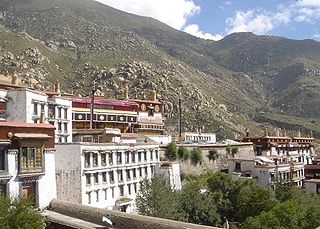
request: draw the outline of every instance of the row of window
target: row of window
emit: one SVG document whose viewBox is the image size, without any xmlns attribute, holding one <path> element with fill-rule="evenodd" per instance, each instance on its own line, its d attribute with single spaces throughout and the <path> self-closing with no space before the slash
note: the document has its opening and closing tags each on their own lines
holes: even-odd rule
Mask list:
<svg viewBox="0 0 320 229">
<path fill-rule="evenodd" d="M 133 179 L 137 179 L 139 177 L 148 177 L 149 173 L 148 171 L 148 167 L 143 167 L 131 169 L 121 170 L 117 170 L 106 172 L 99 172 L 91 174 L 86 174 L 86 185 L 88 186 L 92 185 L 91 177 L 93 177 L 93 181 L 94 185 L 98 185 L 102 183 L 102 184 L 106 184 L 108 181 L 107 182 L 107 177 L 109 177 L 109 183 L 114 183 L 115 181 L 115 173 L 117 176 L 116 178 L 119 183 L 124 181 L 124 176 L 126 177 L 126 181 L 129 181 Z M 151 170 L 151 174 L 149 175 L 153 176 L 154 174 L 154 165 L 150 167 Z M 99 174 L 101 174 L 101 179 L 99 179 Z"/>
<path fill-rule="evenodd" d="M 126 164 L 139 162 L 146 161 L 148 160 L 146 151 L 142 152 L 141 151 L 137 152 L 125 151 L 127 152 L 114 152 L 116 153 L 111 152 L 105 153 L 85 152 L 85 167 L 90 167 L 107 166 L 107 160 L 109 166 L 114 165 L 112 164 L 116 163 L 118 165 L 123 165 L 123 161 Z M 157 160 L 159 155 L 157 149 L 154 154 L 154 152 L 150 152 L 150 161 Z M 116 160 L 114 163 L 114 158 Z M 99 160 L 100 158 L 100 162 L 99 164 Z"/>
<path fill-rule="evenodd" d="M 63 117 L 64 119 L 68 119 L 68 108 L 66 108 L 58 107 L 57 112 L 58 113 L 56 117 L 56 106 L 54 105 L 48 105 L 48 117 L 51 118 L 62 118 L 62 113 L 64 114 Z M 42 104 L 35 102 L 33 104 L 33 114 L 36 115 L 40 116 L 41 113 L 45 113 L 45 104 Z M 38 106 L 40 106 L 40 115 L 38 112 Z"/>
<path fill-rule="evenodd" d="M 107 200 L 116 198 L 115 190 L 116 192 L 116 187 L 109 187 L 111 188 L 102 189 L 91 191 L 86 193 L 88 202 L 88 204 L 91 204 L 93 202 L 102 202 L 107 201 Z M 137 194 L 138 190 L 138 184 L 137 182 L 135 183 L 126 185 L 122 185 L 118 186 L 119 192 L 119 196 L 123 196 L 128 195 Z M 125 194 L 125 190 L 126 188 L 126 192 Z"/>
</svg>

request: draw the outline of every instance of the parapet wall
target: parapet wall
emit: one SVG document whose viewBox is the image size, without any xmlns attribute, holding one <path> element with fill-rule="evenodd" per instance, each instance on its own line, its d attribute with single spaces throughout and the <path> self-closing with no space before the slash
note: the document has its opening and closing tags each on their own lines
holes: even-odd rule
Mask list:
<svg viewBox="0 0 320 229">
<path fill-rule="evenodd" d="M 200 164 L 194 165 L 190 161 L 184 162 L 180 162 L 180 171 L 183 173 L 197 175 L 201 174 L 208 171 L 220 171 L 226 169 L 230 166 L 228 164 L 228 160 L 232 158 L 240 158 L 247 159 L 254 158 L 254 151 L 252 143 L 240 143 L 238 144 L 230 144 L 229 143 L 230 147 L 237 147 L 238 151 L 236 154 L 228 153 L 227 148 L 229 144 L 181 144 L 177 144 L 177 147 L 183 146 L 187 148 L 191 151 L 194 148 L 198 148 L 202 150 L 203 161 L 201 165 Z M 209 160 L 209 150 L 216 150 L 219 156 L 215 161 Z M 166 146 L 161 146 L 160 151 L 162 156 L 164 156 L 166 150 Z"/>
<path fill-rule="evenodd" d="M 50 209 L 52 211 L 75 218 L 94 223 L 99 224 L 103 224 L 102 217 L 108 218 L 113 224 L 113 228 L 122 229 L 187 229 L 219 229 L 216 227 L 205 226 L 193 224 L 181 222 L 158 218 L 126 213 L 122 212 L 102 209 L 68 202 L 55 199 L 51 202 Z"/>
</svg>

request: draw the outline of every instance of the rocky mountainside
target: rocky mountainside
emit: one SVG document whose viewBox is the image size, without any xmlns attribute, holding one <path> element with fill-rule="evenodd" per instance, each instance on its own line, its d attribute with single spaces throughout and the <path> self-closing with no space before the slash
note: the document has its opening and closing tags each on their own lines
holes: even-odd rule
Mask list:
<svg viewBox="0 0 320 229">
<path fill-rule="evenodd" d="M 192 131 L 200 127 L 208 131 L 219 130 L 221 137 L 230 136 L 236 133 L 243 134 L 247 127 L 252 131 L 261 129 L 259 125 L 272 126 L 305 131 L 311 128 L 316 135 L 320 135 L 320 43 L 312 40 L 296 41 L 278 37 L 258 36 L 251 33 L 232 34 L 217 42 L 203 40 L 173 29 L 153 19 L 129 14 L 114 9 L 91 0 L 1 0 L 0 5 L 0 74 L 6 75 L 15 74 L 21 77 L 22 82 L 43 89 L 51 89 L 56 80 L 61 81 L 63 91 L 81 95 L 88 95 L 94 79 L 99 87 L 98 93 L 111 97 L 121 98 L 124 85 L 129 85 L 131 97 L 147 98 L 149 92 L 154 89 L 158 90 L 159 98 L 165 105 L 166 120 L 170 130 L 175 130 L 177 123 L 177 104 L 180 94 L 183 100 L 184 129 Z"/>
</svg>

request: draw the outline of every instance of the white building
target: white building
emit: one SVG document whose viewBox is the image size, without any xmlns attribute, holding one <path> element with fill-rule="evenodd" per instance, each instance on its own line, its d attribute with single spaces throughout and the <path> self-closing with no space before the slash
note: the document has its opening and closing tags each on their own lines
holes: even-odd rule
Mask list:
<svg viewBox="0 0 320 229">
<path fill-rule="evenodd" d="M 35 205 L 41 208 L 47 207 L 52 200 L 56 197 L 55 161 L 54 158 L 54 129 L 52 125 L 46 124 L 33 124 L 10 122 L 0 122 L 0 194 L 13 198 L 19 196 L 27 198 L 31 198 Z"/>
<path fill-rule="evenodd" d="M 216 134 L 214 133 L 204 133 L 198 132 L 200 133 L 190 132 L 184 132 L 182 133 L 181 134 L 181 140 L 187 142 L 199 142 L 212 143 L 216 143 Z"/>
<path fill-rule="evenodd" d="M 6 110 L 3 116 L 7 121 L 31 123 L 40 123 L 41 121 L 51 124 L 55 127 L 55 142 L 72 142 L 72 103 L 69 99 L 60 97 L 58 93 L 50 92 L 43 92 L 34 90 L 24 87 L 19 87 L 11 88 L 9 87 L 2 91 L 1 95 L 4 96 L 6 103 Z"/>
<path fill-rule="evenodd" d="M 62 143 L 56 145 L 56 170 L 58 199 L 64 200 L 91 206 L 102 208 L 119 210 L 129 212 L 135 212 L 135 199 L 141 182 L 145 179 L 151 179 L 155 172 L 155 166 L 159 161 L 159 146 L 155 144 L 144 143 L 138 144 L 95 143 Z"/>
<path fill-rule="evenodd" d="M 158 176 L 168 180 L 171 187 L 176 190 L 181 190 L 182 185 L 181 185 L 180 166 L 179 162 L 171 162 L 167 161 L 165 162 L 161 162 L 157 164 L 155 168 L 155 172 L 156 176 Z"/>
<path fill-rule="evenodd" d="M 304 178 L 305 180 L 304 171 L 304 165 L 302 162 L 292 163 L 283 163 L 279 161 L 275 161 L 263 156 L 259 156 L 252 159 L 229 159 L 229 173 L 233 178 L 234 180 L 246 178 L 254 179 L 257 183 L 265 187 L 275 189 L 277 185 L 284 184 L 290 184 L 298 187 L 302 187 Z"/>
</svg>

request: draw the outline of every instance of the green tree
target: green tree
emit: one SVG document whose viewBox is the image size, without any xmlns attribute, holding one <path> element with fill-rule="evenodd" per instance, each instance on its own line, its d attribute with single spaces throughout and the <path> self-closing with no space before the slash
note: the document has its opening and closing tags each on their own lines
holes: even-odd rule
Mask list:
<svg viewBox="0 0 320 229">
<path fill-rule="evenodd" d="M 165 155 L 168 160 L 172 161 L 176 160 L 178 156 L 177 151 L 177 147 L 175 142 L 173 140 L 172 142 L 168 144 Z"/>
<path fill-rule="evenodd" d="M 143 181 L 136 199 L 136 203 L 139 214 L 156 217 L 162 218 L 183 221 L 187 221 L 186 217 L 184 213 L 181 209 L 181 205 L 179 199 L 179 195 L 176 191 L 172 190 L 170 186 L 167 181 L 161 178 L 157 177 L 151 180 L 147 180 Z"/>
<path fill-rule="evenodd" d="M 239 148 L 237 147 L 232 147 L 231 150 L 231 152 L 233 156 L 239 152 Z"/>
<path fill-rule="evenodd" d="M 191 162 L 195 165 L 199 164 L 201 165 L 203 161 L 203 157 L 201 149 L 197 148 L 193 148 L 191 152 L 191 158 L 190 156 Z"/>
<path fill-rule="evenodd" d="M 214 160 L 218 159 L 219 155 L 217 150 L 213 149 L 215 150 L 210 150 L 208 153 L 208 157 L 209 161 L 216 161 Z"/>
<path fill-rule="evenodd" d="M 44 225 L 44 219 L 42 215 L 33 207 L 30 201 L 25 199 L 21 198 L 12 199 L 4 197 L 0 197 L 0 228 L 5 229 L 17 228 L 18 229 L 28 229 L 32 228 L 37 229 L 42 229 Z"/>
<path fill-rule="evenodd" d="M 183 211 L 185 212 L 188 220 L 188 222 L 198 224 L 208 225 L 215 226 L 219 225 L 221 222 L 220 216 L 217 210 L 214 200 L 209 192 L 205 189 L 203 189 L 201 182 L 191 182 L 185 185 L 181 191 L 180 202 L 181 202 Z"/>
<path fill-rule="evenodd" d="M 186 161 L 190 159 L 190 151 L 184 146 L 182 146 L 178 148 L 178 153 L 177 151 L 178 157 L 179 159 L 183 161 Z"/>
</svg>

